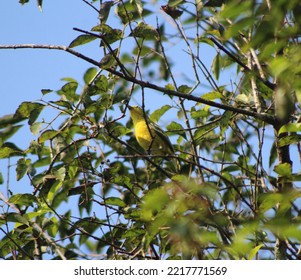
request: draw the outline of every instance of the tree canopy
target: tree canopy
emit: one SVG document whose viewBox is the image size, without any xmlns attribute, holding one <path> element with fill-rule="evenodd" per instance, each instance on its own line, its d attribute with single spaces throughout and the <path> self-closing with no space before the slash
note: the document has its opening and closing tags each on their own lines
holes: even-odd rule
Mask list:
<svg viewBox="0 0 301 280">
<path fill-rule="evenodd" d="M 15 180 L 8 180 L 5 192 L 0 192 L 0 257 L 4 259 L 295 259 L 301 259 L 300 204 L 300 148 L 301 50 L 299 43 L 301 24 L 301 5 L 299 0 L 283 1 L 225 0 L 167 1 L 82 1 L 95 12 L 95 20 L 99 23 L 86 30 L 77 25 L 74 29 L 79 35 L 67 46 L 35 44 L 11 45 L 0 45 L 0 50 L 26 48 L 32 49 L 33 56 L 36 49 L 59 50 L 91 64 L 80 81 L 73 78 L 63 78 L 64 85 L 57 90 L 41 89 L 40 100 L 24 100 L 14 113 L 0 117 L 0 161 L 10 160 L 9 170 L 21 181 L 29 186 L 14 193 L 9 191 Z M 140 105 L 147 116 L 165 130 L 173 145 L 175 155 L 153 155 L 142 149 L 135 139 L 128 104 Z M 14 139 L 22 126 L 35 136 L 26 149 L 20 148 Z M 81 52 L 81 46 L 95 43 L 100 57 L 90 56 Z M 180 163 L 180 171 L 173 168 L 174 158 Z M 39 0 L 37 4 L 41 10 L 43 2 Z M 0 183 L 4 184 L 2 173 Z"/>
</svg>

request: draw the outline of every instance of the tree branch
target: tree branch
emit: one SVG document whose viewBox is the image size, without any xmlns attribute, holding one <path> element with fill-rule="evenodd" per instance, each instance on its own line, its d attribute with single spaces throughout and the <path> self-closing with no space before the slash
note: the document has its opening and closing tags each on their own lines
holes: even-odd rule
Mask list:
<svg viewBox="0 0 301 280">
<path fill-rule="evenodd" d="M 255 118 L 265 122 L 269 124 L 274 125 L 276 120 L 275 120 L 274 116 L 264 113 L 259 113 L 219 103 L 201 98 L 194 95 L 190 95 L 173 90 L 168 89 L 146 81 L 140 80 L 132 76 L 130 76 L 126 73 L 122 73 L 112 68 L 107 69 L 107 71 L 123 79 L 128 81 L 139 85 L 142 87 L 152 89 L 163 93 L 170 96 L 176 96 L 188 100 L 193 101 L 211 106 L 217 108 Z M 90 63 L 98 67 L 100 66 L 99 62 L 76 51 L 66 46 L 54 45 L 49 45 L 37 44 L 39 45 L 31 44 L 22 44 L 18 45 L 0 45 L 0 49 L 20 49 L 24 48 L 43 49 L 47 49 L 60 50 L 65 51 Z M 239 64 L 241 64 L 249 70 L 250 69 L 240 62 Z"/>
</svg>

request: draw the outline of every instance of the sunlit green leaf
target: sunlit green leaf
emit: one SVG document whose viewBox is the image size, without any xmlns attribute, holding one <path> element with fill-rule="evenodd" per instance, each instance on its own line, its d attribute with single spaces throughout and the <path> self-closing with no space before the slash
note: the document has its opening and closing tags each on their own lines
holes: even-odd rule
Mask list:
<svg viewBox="0 0 301 280">
<path fill-rule="evenodd" d="M 182 85 L 178 87 L 178 91 L 182 93 L 186 93 L 186 94 L 190 93 L 190 92 L 192 88 L 186 85 Z"/>
<path fill-rule="evenodd" d="M 278 135 L 282 133 L 289 132 L 301 132 L 301 123 L 290 123 L 283 125 L 278 132 Z"/>
<path fill-rule="evenodd" d="M 174 134 L 180 135 L 184 138 L 187 139 L 184 127 L 179 123 L 177 122 L 172 121 L 174 122 L 172 122 L 166 127 L 169 132 L 173 132 L 171 133 Z"/>
<path fill-rule="evenodd" d="M 90 35 L 80 35 L 72 41 L 69 46 L 69 48 L 73 48 L 81 45 L 86 44 L 97 39 L 97 37 Z"/>
<path fill-rule="evenodd" d="M 252 260 L 256 255 L 264 244 L 261 244 L 257 246 L 250 251 L 248 258 L 250 260 Z"/>
<path fill-rule="evenodd" d="M 105 203 L 109 205 L 119 206 L 120 207 L 124 207 L 126 206 L 125 202 L 121 199 L 117 197 L 109 197 L 105 199 Z"/>
<path fill-rule="evenodd" d="M 94 84 L 99 91 L 107 93 L 109 88 L 109 83 L 107 77 L 103 75 L 101 75 L 95 80 Z"/>
<path fill-rule="evenodd" d="M 24 175 L 30 170 L 31 166 L 31 160 L 29 159 L 22 158 L 18 160 L 16 169 L 17 177 L 17 181 L 18 181 L 23 178 Z"/>
<path fill-rule="evenodd" d="M 203 140 L 203 138 L 215 128 L 220 124 L 217 122 L 210 122 L 212 123 L 208 123 L 202 126 L 195 131 L 194 136 L 195 141 L 195 145 L 199 145 Z"/>
<path fill-rule="evenodd" d="M 84 77 L 84 81 L 86 85 L 90 84 L 91 82 L 95 77 L 97 73 L 97 69 L 95 67 L 91 67 L 93 68 L 90 68 L 85 72 Z"/>
<path fill-rule="evenodd" d="M 28 119 L 28 122 L 30 125 L 34 123 L 45 106 L 43 104 L 35 102 L 23 102 L 18 108 L 15 113 L 14 118 L 19 119 Z"/>
<path fill-rule="evenodd" d="M 214 75 L 217 80 L 219 79 L 220 71 L 221 70 L 220 67 L 220 54 L 218 53 L 214 58 L 212 64 L 212 70 Z"/>
<path fill-rule="evenodd" d="M 58 94 L 64 96 L 64 98 L 68 98 L 66 99 L 70 101 L 75 101 L 79 100 L 79 95 L 76 94 L 76 91 L 78 87 L 78 83 L 76 82 L 67 82 L 58 92 Z"/>
<path fill-rule="evenodd" d="M 170 90 L 175 90 L 175 87 L 171 84 L 167 84 L 166 86 L 165 84 L 165 89 Z"/>
<path fill-rule="evenodd" d="M 151 191 L 145 196 L 144 197 L 144 202 L 142 206 L 141 213 L 141 218 L 144 220 L 148 221 L 152 219 L 154 214 L 159 211 L 166 206 L 169 200 L 169 197 L 165 190 L 161 188 L 162 189 L 155 189 Z"/>
<path fill-rule="evenodd" d="M 111 8 L 114 3 L 114 1 L 103 1 L 105 2 L 101 2 L 101 3 L 99 11 L 99 18 L 103 24 L 104 23 L 106 22 L 110 12 Z"/>
<path fill-rule="evenodd" d="M 202 95 L 201 98 L 205 99 L 206 100 L 213 100 L 222 98 L 224 96 L 219 92 L 215 91 L 213 92 L 209 92 Z"/>
<path fill-rule="evenodd" d="M 59 134 L 59 132 L 55 130 L 47 130 L 43 132 L 38 139 L 38 143 L 40 144 L 43 143 L 48 140 L 52 140 L 55 136 Z"/>
<path fill-rule="evenodd" d="M 10 197 L 8 201 L 11 203 L 16 204 L 14 205 L 19 205 L 20 207 L 25 206 L 33 206 L 34 203 L 38 203 L 37 197 L 31 194 L 26 193 L 24 194 L 17 194 Z"/>
<path fill-rule="evenodd" d="M 31 131 L 33 135 L 37 135 L 40 131 L 41 127 L 43 124 L 42 122 L 37 122 L 33 124 L 30 126 L 30 131 Z"/>
<path fill-rule="evenodd" d="M 278 142 L 279 147 L 287 146 L 292 144 L 296 144 L 300 142 L 301 142 L 301 135 L 294 134 L 296 135 L 290 135 L 280 138 L 279 143 Z"/>
<path fill-rule="evenodd" d="M 142 17 L 143 11 L 143 5 L 141 1 L 139 0 L 131 0 L 130 2 L 135 5 L 136 9 L 137 9 L 138 13 L 140 16 L 141 17 Z"/>
<path fill-rule="evenodd" d="M 13 222 L 17 224 L 21 224 L 28 225 L 29 223 L 29 221 L 23 216 L 17 213 L 8 213 L 6 216 L 6 220 L 10 222 Z"/>
<path fill-rule="evenodd" d="M 47 231 L 47 232 L 50 236 L 54 238 L 56 235 L 59 229 L 59 223 L 57 219 L 55 218 L 57 217 L 54 217 L 50 219 L 44 226 L 44 227 Z"/>
<path fill-rule="evenodd" d="M 158 33 L 154 27 L 143 22 L 139 22 L 136 28 L 134 28 L 130 35 L 131 36 L 139 38 L 142 38 L 146 40 L 157 40 L 158 36 Z"/>
<path fill-rule="evenodd" d="M 169 0 L 168 2 L 168 6 L 173 7 L 175 7 L 185 2 L 184 0 Z"/>
<path fill-rule="evenodd" d="M 290 177 L 292 174 L 292 168 L 291 164 L 287 163 L 282 163 L 280 164 L 279 164 L 274 167 L 274 171 L 278 174 L 285 177 Z"/>
<path fill-rule="evenodd" d="M 150 119 L 154 122 L 157 123 L 162 116 L 164 114 L 172 107 L 168 105 L 165 105 L 160 108 L 156 110 L 150 115 Z"/>
<path fill-rule="evenodd" d="M 13 143 L 7 142 L 5 142 L 0 148 L 0 159 L 3 158 L 7 158 L 16 156 L 20 156 L 24 155 L 24 152 Z"/>
</svg>

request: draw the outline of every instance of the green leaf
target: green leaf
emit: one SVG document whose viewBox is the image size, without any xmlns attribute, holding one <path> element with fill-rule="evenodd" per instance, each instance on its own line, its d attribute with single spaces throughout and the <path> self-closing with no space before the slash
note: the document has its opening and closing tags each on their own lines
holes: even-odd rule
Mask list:
<svg viewBox="0 0 301 280">
<path fill-rule="evenodd" d="M 34 203 L 38 203 L 38 199 L 34 195 L 27 193 L 23 194 L 17 194 L 10 197 L 8 201 L 13 204 L 21 206 L 33 206 Z"/>
<path fill-rule="evenodd" d="M 118 4 L 115 10 L 115 12 L 120 19 L 123 24 L 125 25 L 132 20 L 133 16 L 133 14 L 129 13 L 128 12 L 124 6 L 124 5 L 119 4 L 119 6 Z"/>
<path fill-rule="evenodd" d="M 37 122 L 33 124 L 30 126 L 30 131 L 31 131 L 33 135 L 37 135 L 40 131 L 41 127 L 43 123 L 41 122 Z"/>
<path fill-rule="evenodd" d="M 72 164 L 68 166 L 68 174 L 69 178 L 75 178 L 76 175 L 78 171 L 79 167 L 77 164 Z"/>
<path fill-rule="evenodd" d="M 38 139 L 38 143 L 41 144 L 48 140 L 51 140 L 60 133 L 61 132 L 59 132 L 55 130 L 47 130 L 43 132 Z"/>
<path fill-rule="evenodd" d="M 222 117 L 219 122 L 220 122 L 221 135 L 223 135 L 228 128 L 232 117 L 233 115 L 234 114 L 230 111 L 225 111 L 222 116 Z"/>
<path fill-rule="evenodd" d="M 19 3 L 23 5 L 29 2 L 29 0 L 19 0 Z"/>
<path fill-rule="evenodd" d="M 158 38 L 158 33 L 154 27 L 143 22 L 139 22 L 136 28 L 131 32 L 129 36 L 137 37 L 138 38 L 142 38 L 146 40 L 157 40 Z"/>
<path fill-rule="evenodd" d="M 119 137 L 127 134 L 132 131 L 124 126 L 120 125 L 116 125 L 116 127 L 115 125 L 111 132 L 115 137 Z"/>
<path fill-rule="evenodd" d="M 172 107 L 168 105 L 165 105 L 160 108 L 156 110 L 150 115 L 150 119 L 154 122 L 157 123 L 162 116 L 164 114 Z"/>
<path fill-rule="evenodd" d="M 134 20 L 138 21 L 141 17 L 139 14 L 135 5 L 130 3 L 130 1 L 127 1 L 122 3 L 120 2 L 115 9 L 115 13 L 120 19 L 124 25 L 125 25 Z M 153 11 L 146 9 L 144 7 L 142 17 L 145 17 L 148 15 L 153 14 Z"/>
<path fill-rule="evenodd" d="M 202 95 L 201 98 L 205 99 L 206 100 L 211 100 L 211 101 L 213 100 L 222 98 L 223 96 L 220 92 L 214 91 L 213 92 L 209 92 Z"/>
<path fill-rule="evenodd" d="M 126 187 L 128 189 L 132 189 L 133 187 L 133 185 L 130 178 L 127 176 L 123 176 L 125 175 L 117 176 L 117 175 L 112 179 L 112 183 L 113 183 L 120 186 Z"/>
<path fill-rule="evenodd" d="M 15 113 L 14 118 L 19 119 L 28 119 L 28 124 L 30 125 L 34 123 L 45 106 L 42 104 L 34 102 L 23 102 L 18 108 Z"/>
<path fill-rule="evenodd" d="M 63 181 L 58 180 L 54 182 L 51 186 L 49 191 L 47 195 L 47 200 L 48 202 L 52 202 L 55 196 L 62 187 L 63 185 Z"/>
<path fill-rule="evenodd" d="M 113 53 L 109 53 L 107 54 L 101 59 L 100 63 L 100 67 L 103 69 L 108 69 L 116 64 L 117 62 L 115 57 L 118 55 L 118 48 L 117 48 L 113 50 Z M 114 56 L 113 54 L 114 52 Z"/>
<path fill-rule="evenodd" d="M 19 226 L 16 224 L 20 223 L 19 224 L 29 225 L 29 221 L 23 216 L 19 214 L 15 213 L 8 213 L 6 217 L 6 219 L 7 221 L 16 223 L 15 226 L 15 227 Z"/>
<path fill-rule="evenodd" d="M 126 203 L 121 199 L 117 197 L 109 197 L 105 199 L 104 202 L 105 204 L 121 207 L 125 207 L 126 205 Z"/>
<path fill-rule="evenodd" d="M 98 38 L 96 36 L 88 35 L 80 35 L 70 43 L 69 48 L 73 48 L 81 45 L 86 44 Z"/>
<path fill-rule="evenodd" d="M 261 244 L 257 246 L 250 251 L 248 258 L 248 260 L 252 260 L 259 251 L 264 244 Z"/>
<path fill-rule="evenodd" d="M 194 136 L 195 141 L 195 145 L 200 145 L 198 144 L 202 143 L 202 142 L 206 135 L 207 135 L 212 132 L 214 128 L 218 127 L 219 123 L 220 122 L 211 122 L 202 126 L 198 129 L 195 131 Z"/>
<path fill-rule="evenodd" d="M 89 68 L 85 73 L 84 76 L 84 81 L 86 85 L 90 84 L 91 82 L 95 77 L 97 73 L 97 69 L 94 67 Z"/>
<path fill-rule="evenodd" d="M 279 164 L 274 167 L 274 171 L 279 175 L 285 177 L 290 177 L 292 175 L 292 171 L 291 167 L 292 168 L 290 164 L 288 163 L 281 163 L 283 164 Z"/>
<path fill-rule="evenodd" d="M 203 108 L 205 109 L 195 110 L 197 111 L 192 111 L 190 115 L 191 115 L 191 118 L 195 119 L 204 118 L 208 117 L 210 114 L 209 109 L 208 111 L 208 107 Z"/>
<path fill-rule="evenodd" d="M 140 17 L 142 18 L 143 10 L 143 5 L 141 1 L 139 0 L 132 0 L 129 2 L 135 5 L 133 6 L 135 6 Z"/>
<path fill-rule="evenodd" d="M 78 83 L 73 81 L 65 84 L 58 92 L 59 95 L 63 95 L 67 100 L 72 101 L 77 101 L 79 100 L 79 96 L 76 93 L 76 91 L 78 87 Z"/>
<path fill-rule="evenodd" d="M 63 167 L 59 168 L 60 169 L 54 171 L 53 173 L 56 179 L 58 179 L 60 181 L 64 181 L 66 175 L 66 171 L 65 167 Z"/>
<path fill-rule="evenodd" d="M 107 93 L 109 88 L 109 83 L 107 77 L 105 75 L 101 75 L 95 80 L 94 85 L 96 86 L 97 90 L 101 91 L 99 92 Z"/>
<path fill-rule="evenodd" d="M 1 117 L 0 118 L 0 129 L 5 128 L 9 125 L 12 125 L 18 123 L 23 120 L 23 118 L 21 119 L 17 119 L 14 114 L 9 114 L 11 115 L 5 115 Z"/>
<path fill-rule="evenodd" d="M 165 89 L 174 91 L 175 89 L 175 88 L 172 84 L 168 83 L 170 84 L 165 85 L 164 89 L 165 87 Z"/>
<path fill-rule="evenodd" d="M 31 168 L 31 160 L 29 159 L 22 158 L 18 160 L 16 169 L 17 177 L 17 181 L 19 181 Z"/>
<path fill-rule="evenodd" d="M 251 2 L 249 1 L 242 1 L 238 6 L 236 2 L 227 3 L 229 4 L 225 5 L 224 6 L 219 15 L 222 18 L 228 18 L 232 19 L 232 18 L 236 19 L 236 17 L 239 17 L 250 11 Z M 224 0 L 212 0 L 209 2 L 222 2 L 226 0 Z"/>
<path fill-rule="evenodd" d="M 282 126 L 278 132 L 278 135 L 282 134 L 280 133 L 291 132 L 301 132 L 301 123 L 288 123 L 290 124 L 286 124 Z"/>
<path fill-rule="evenodd" d="M 166 205 L 168 205 L 169 200 L 169 196 L 167 192 L 162 188 L 157 188 L 159 189 L 154 189 L 148 192 L 144 197 L 141 212 L 141 219 L 145 221 L 151 221 L 153 218 L 154 214 L 161 211 Z"/>
<path fill-rule="evenodd" d="M 175 7 L 187 1 L 181 0 L 169 0 L 168 2 L 168 6 L 173 7 Z"/>
<path fill-rule="evenodd" d="M 0 131 L 0 138 L 2 142 L 6 141 L 7 140 L 17 132 L 22 126 L 23 125 L 18 125 L 14 126 L 10 125 L 7 125 L 6 128 Z"/>
<path fill-rule="evenodd" d="M 59 100 L 57 101 L 50 101 L 51 104 L 54 104 L 67 109 L 69 110 L 73 110 L 72 102 L 63 100 Z"/>
<path fill-rule="evenodd" d="M 104 23 L 106 22 L 110 12 L 111 8 L 114 3 L 114 1 L 104 1 L 103 4 L 101 0 L 101 3 L 99 11 L 99 18 L 103 24 Z"/>
<path fill-rule="evenodd" d="M 17 156 L 23 156 L 24 154 L 24 152 L 13 143 L 9 142 L 6 142 L 1 146 L 0 151 L 0 159 L 5 158 L 7 158 Z"/>
<path fill-rule="evenodd" d="M 52 92 L 54 91 L 50 89 L 42 89 L 41 92 L 44 96 L 45 95 Z"/>
<path fill-rule="evenodd" d="M 124 232 L 124 234 L 122 234 L 122 238 L 134 238 L 142 236 L 145 234 L 145 229 L 135 228 L 130 228 L 130 229 Z"/>
<path fill-rule="evenodd" d="M 117 41 L 121 40 L 123 36 L 123 31 L 119 29 L 112 29 L 110 26 L 106 25 L 102 25 L 95 27 L 95 31 L 97 31 L 102 33 L 102 37 L 101 46 L 105 46 L 108 44 L 112 44 Z"/>
<path fill-rule="evenodd" d="M 139 46 L 134 48 L 132 52 L 135 55 L 139 55 L 141 57 L 148 56 L 153 51 L 152 48 L 151 48 L 147 46 L 143 45 L 144 46 Z"/>
<path fill-rule="evenodd" d="M 293 134 L 295 135 L 290 135 L 283 137 L 279 140 L 279 147 L 287 146 L 292 144 L 296 144 L 300 142 L 301 140 L 301 135 Z"/>
<path fill-rule="evenodd" d="M 204 36 L 200 36 L 200 37 L 196 39 L 196 43 L 204 43 L 210 45 L 212 47 L 214 47 L 214 45 L 213 41 L 208 38 Z"/>
<path fill-rule="evenodd" d="M 254 24 L 254 19 L 251 17 L 247 18 L 242 18 L 242 19 L 238 21 L 234 24 L 228 27 L 225 33 L 225 37 L 227 38 L 231 38 L 237 36 L 243 32 L 245 30 Z"/>
<path fill-rule="evenodd" d="M 47 231 L 47 232 L 50 236 L 54 238 L 57 234 L 59 229 L 59 224 L 57 219 L 55 218 L 57 217 L 52 217 L 51 219 L 47 221 L 46 225 L 44 225 L 44 227 Z"/>
<path fill-rule="evenodd" d="M 187 139 L 186 135 L 185 130 L 182 125 L 176 122 L 173 121 L 166 127 L 168 131 L 170 131 L 174 134 L 180 135 L 186 139 Z"/>
<path fill-rule="evenodd" d="M 212 68 L 212 71 L 217 81 L 219 79 L 220 71 L 220 53 L 216 53 L 218 54 L 214 57 L 211 68 Z"/>
<path fill-rule="evenodd" d="M 276 146 L 275 141 L 274 141 L 271 148 L 269 156 L 269 167 L 271 167 L 275 162 L 277 158 L 277 150 Z"/>
<path fill-rule="evenodd" d="M 186 85 L 182 85 L 178 87 L 178 90 L 179 92 L 187 94 L 190 93 L 190 92 L 192 88 Z"/>
</svg>

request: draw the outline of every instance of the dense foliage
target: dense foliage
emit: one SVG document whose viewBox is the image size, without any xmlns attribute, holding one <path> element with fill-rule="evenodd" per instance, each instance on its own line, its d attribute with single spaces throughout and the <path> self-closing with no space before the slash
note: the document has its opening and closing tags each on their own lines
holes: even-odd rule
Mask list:
<svg viewBox="0 0 301 280">
<path fill-rule="evenodd" d="M 89 30 L 76 29 L 80 34 L 67 46 L 48 46 L 48 48 L 59 49 L 89 62 L 91 66 L 83 76 L 84 82 L 69 78 L 64 80 L 65 84 L 57 91 L 43 90 L 39 101 L 24 101 L 14 114 L 0 118 L 0 158 L 16 164 L 15 172 L 17 180 L 29 185 L 30 192 L 11 193 L 8 185 L 7 195 L 1 193 L 0 234 L 0 257 L 6 259 L 207 259 L 300 259 L 301 225 L 299 220 L 301 206 L 299 189 L 301 148 L 300 144 L 301 50 L 299 43 L 301 24 L 301 5 L 299 0 L 284 1 L 224 0 L 168 1 L 109 1 L 101 3 L 96 0 L 82 3 L 94 10 L 100 23 Z M 133 125 L 129 117 L 128 103 L 141 106 L 150 117 L 167 131 L 176 152 L 174 156 L 159 157 L 148 154 L 139 147 L 133 134 Z M 23 150 L 12 140 L 21 126 L 29 128 L 36 138 Z M 95 59 L 79 52 L 77 47 L 86 44 L 94 44 L 97 39 L 100 57 Z M 176 173 L 172 165 L 175 156 L 182 169 Z M 37 45 L 30 48 L 47 48 Z M 1 49 L 15 46 L 0 46 Z M 42 8 L 42 0 L 37 3 Z"/>
</svg>

